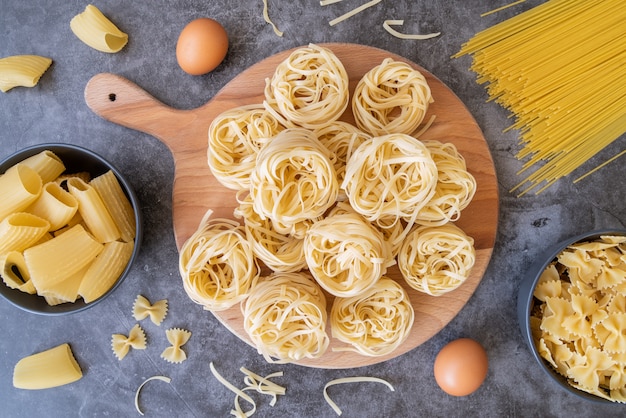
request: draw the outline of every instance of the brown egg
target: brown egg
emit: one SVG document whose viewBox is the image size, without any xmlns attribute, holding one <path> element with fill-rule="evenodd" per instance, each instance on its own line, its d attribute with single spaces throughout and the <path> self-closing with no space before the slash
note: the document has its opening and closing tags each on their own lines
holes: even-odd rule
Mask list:
<svg viewBox="0 0 626 418">
<path fill-rule="evenodd" d="M 180 34 L 176 46 L 176 56 L 179 66 L 186 72 L 192 75 L 200 75 L 208 73 L 217 67 L 224 59 L 227 53 L 228 47 L 228 38 L 225 28 L 218 22 L 209 18 L 198 18 L 187 24 Z"/>
<path fill-rule="evenodd" d="M 451 342 L 444 346 L 437 356 L 434 363 L 434 376 L 437 383 L 443 391 L 454 396 L 465 396 L 470 394 L 477 390 L 481 385 L 486 377 L 488 370 L 488 360 L 487 355 L 483 347 L 477 342 L 468 338 L 462 338 Z"/>
</svg>

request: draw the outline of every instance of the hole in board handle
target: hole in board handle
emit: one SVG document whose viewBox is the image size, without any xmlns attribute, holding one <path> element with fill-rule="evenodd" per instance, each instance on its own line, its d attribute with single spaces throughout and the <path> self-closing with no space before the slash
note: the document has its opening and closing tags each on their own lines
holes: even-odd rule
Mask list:
<svg viewBox="0 0 626 418">
<path fill-rule="evenodd" d="M 115 93 L 111 93 L 108 95 L 109 101 L 114 102 L 116 99 L 116 95 Z"/>
</svg>

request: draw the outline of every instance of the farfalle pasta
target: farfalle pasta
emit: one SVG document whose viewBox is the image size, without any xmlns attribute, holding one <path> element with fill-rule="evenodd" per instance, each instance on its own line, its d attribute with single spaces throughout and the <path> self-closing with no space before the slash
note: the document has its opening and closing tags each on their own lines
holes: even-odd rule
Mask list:
<svg viewBox="0 0 626 418">
<path fill-rule="evenodd" d="M 247 297 L 251 287 L 259 276 L 259 269 L 250 244 L 246 239 L 244 229 L 238 222 L 226 219 L 209 219 L 213 212 L 209 210 L 202 219 L 196 232 L 181 247 L 179 258 L 179 269 L 183 282 L 183 287 L 190 298 L 208 310 L 215 311 L 225 310 L 240 302 Z"/>
<path fill-rule="evenodd" d="M 152 305 L 148 299 L 141 295 L 138 295 L 133 305 L 133 317 L 139 321 L 149 317 L 154 324 L 158 326 L 162 323 L 166 316 L 168 311 L 168 303 L 166 299 L 160 300 L 153 304 Z"/>
<path fill-rule="evenodd" d="M 129 353 L 130 348 L 137 349 L 146 349 L 146 335 L 142 328 L 137 323 L 129 332 L 128 336 L 121 334 L 112 334 L 111 346 L 114 354 L 120 361 Z"/>
<path fill-rule="evenodd" d="M 352 99 L 352 109 L 358 128 L 372 135 L 379 136 L 394 133 L 412 134 L 419 126 L 424 119 L 430 103 L 434 101 L 428 84 L 424 76 L 417 70 L 406 63 L 387 58 L 379 65 L 368 71 L 357 84 Z"/>
<path fill-rule="evenodd" d="M 161 358 L 171 363 L 181 363 L 187 359 L 187 356 L 181 347 L 188 341 L 191 336 L 191 332 L 178 328 L 171 328 L 165 331 L 167 339 L 171 345 L 164 350 L 161 355 Z"/>
<path fill-rule="evenodd" d="M 320 358 L 326 351 L 329 344 L 329 338 L 326 332 L 327 313 L 325 297 L 321 289 L 308 273 L 275 273 L 259 281 L 252 290 L 249 296 L 242 304 L 242 312 L 244 320 L 244 329 L 259 352 L 269 362 L 286 363 L 308 358 Z"/>
<path fill-rule="evenodd" d="M 408 285 L 417 290 L 433 296 L 439 296 L 457 288 L 468 278 L 471 270 L 474 265 L 476 257 L 473 239 L 465 234 L 459 227 L 451 223 L 440 226 L 421 226 L 414 229 L 407 237 L 399 251 L 397 259 L 401 273 Z"/>
<path fill-rule="evenodd" d="M 298 126 L 310 129 L 319 128 L 338 119 L 349 105 L 349 80 L 348 75 L 343 64 L 331 50 L 314 44 L 310 43 L 308 47 L 297 48 L 282 62 L 277 66 L 272 77 L 266 80 L 264 106 L 283 124 L 290 127 Z"/>
<path fill-rule="evenodd" d="M 626 286 L 626 238 L 615 236 L 603 236 L 596 239 L 572 244 L 560 253 L 545 269 L 539 279 L 533 294 L 534 298 L 530 321 L 534 341 L 540 356 L 544 359 L 574 387 L 602 398 L 618 402 L 626 402 L 626 375 L 622 367 L 626 362 L 626 336 L 622 333 L 626 326 L 626 298 L 623 293 Z"/>
<path fill-rule="evenodd" d="M 332 336 L 349 345 L 348 347 L 342 347 L 334 348 L 334 351 L 355 351 L 367 356 L 382 356 L 390 353 L 406 340 L 413 325 L 414 319 L 414 311 L 406 291 L 395 281 L 387 277 L 383 277 L 371 287 L 357 296 L 346 298 L 336 298 L 333 303 L 330 316 Z"/>
</svg>

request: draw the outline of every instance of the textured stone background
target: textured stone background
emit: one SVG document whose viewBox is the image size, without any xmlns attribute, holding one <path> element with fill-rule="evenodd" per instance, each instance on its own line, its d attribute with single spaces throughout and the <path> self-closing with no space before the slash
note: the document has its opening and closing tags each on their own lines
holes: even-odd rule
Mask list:
<svg viewBox="0 0 626 418">
<path fill-rule="evenodd" d="M 257 416 L 335 417 L 322 395 L 323 384 L 334 378 L 357 375 L 379 376 L 395 385 L 395 393 L 375 384 L 350 385 L 332 392 L 346 417 L 417 416 L 617 416 L 625 407 L 617 405 L 600 406 L 567 394 L 547 379 L 531 357 L 518 328 L 515 307 L 518 286 L 531 262 L 541 255 L 549 245 L 576 234 L 597 228 L 624 227 L 625 167 L 618 161 L 577 185 L 565 178 L 542 194 L 517 198 L 507 191 L 518 183 L 517 132 L 501 133 L 510 123 L 507 112 L 494 103 L 486 103 L 486 93 L 469 70 L 470 58 L 450 59 L 465 41 L 479 31 L 542 2 L 534 0 L 482 19 L 479 14 L 509 2 L 505 1 L 388 0 L 332 28 L 327 22 L 363 2 L 351 0 L 322 8 L 317 0 L 269 0 L 271 17 L 286 34 L 279 39 L 262 19 L 262 1 L 192 0 L 164 1 L 101 0 L 94 4 L 131 37 L 123 52 L 111 55 L 90 49 L 71 34 L 68 21 L 88 4 L 74 0 L 64 1 L 3 0 L 0 15 L 0 56 L 35 54 L 53 57 L 54 64 L 33 89 L 18 88 L 0 96 L 0 159 L 26 146 L 46 142 L 66 142 L 85 146 L 109 159 L 130 178 L 143 207 L 145 233 L 142 250 L 130 276 L 111 298 L 83 313 L 61 318 L 42 317 L 22 312 L 0 300 L 0 415 L 10 417 L 61 416 L 135 416 L 134 395 L 137 386 L 150 375 L 171 376 L 172 385 L 154 381 L 143 390 L 141 400 L 146 416 L 208 417 L 229 415 L 234 395 L 214 379 L 208 367 L 211 360 L 231 382 L 242 382 L 239 367 L 244 366 L 263 375 L 282 369 L 284 377 L 275 379 L 288 390 L 272 409 L 264 396 L 253 394 L 258 404 Z M 95 73 L 112 72 L 127 77 L 170 106 L 187 110 L 204 104 L 235 75 L 269 55 L 311 42 L 352 42 L 379 47 L 413 60 L 445 82 L 465 103 L 482 128 L 494 158 L 500 189 L 500 218 L 496 245 L 490 266 L 473 297 L 450 324 L 423 345 L 391 361 L 359 369 L 323 370 L 290 365 L 268 365 L 254 350 L 234 336 L 210 314 L 191 302 L 183 291 L 177 269 L 177 253 L 171 227 L 173 160 L 167 148 L 153 137 L 112 124 L 91 113 L 83 99 L 84 86 Z M 448 396 L 437 387 L 431 372 L 436 353 L 449 341 L 462 337 L 471 337 L 485 345 L 490 361 L 489 375 L 480 390 L 462 399 Z M 189 20 L 207 15 L 223 23 L 230 36 L 230 50 L 224 63 L 208 76 L 194 77 L 184 74 L 176 64 L 174 50 L 179 31 Z M 78 383 L 44 391 L 26 391 L 13 388 L 10 376 L 19 358 L 69 341 L 86 375 Z M 135 323 L 130 309 L 138 293 L 154 301 L 167 297 L 171 313 L 161 328 L 142 320 L 149 342 L 148 350 L 131 352 L 121 363 L 113 357 L 110 347 L 111 333 L 126 333 Z M 158 357 L 167 343 L 162 327 L 183 327 L 194 333 L 185 347 L 190 359 L 179 365 L 168 364 Z M 393 38 L 381 27 L 384 19 L 404 19 L 406 32 L 443 32 L 440 37 L 426 41 L 406 41 Z M 581 169 L 582 173 L 615 154 L 626 140 L 624 136 Z"/>
</svg>

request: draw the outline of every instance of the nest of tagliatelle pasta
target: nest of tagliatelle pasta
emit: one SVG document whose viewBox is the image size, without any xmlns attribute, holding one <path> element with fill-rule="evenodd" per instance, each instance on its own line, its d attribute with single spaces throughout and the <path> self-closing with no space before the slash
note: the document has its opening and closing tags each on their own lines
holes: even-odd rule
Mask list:
<svg viewBox="0 0 626 418">
<path fill-rule="evenodd" d="M 297 49 L 277 67 L 272 77 L 266 80 L 264 102 L 226 110 L 214 119 L 208 131 L 208 164 L 215 178 L 224 186 L 236 191 L 238 205 L 233 214 L 238 221 L 212 218 L 209 210 L 194 234 L 182 245 L 179 266 L 185 289 L 191 299 L 211 311 L 223 311 L 240 303 L 245 332 L 258 350 L 269 362 L 291 362 L 322 357 L 333 337 L 342 343 L 334 350 L 348 350 L 370 357 L 390 354 L 408 338 L 414 322 L 414 311 L 404 286 L 386 274 L 396 263 L 407 286 L 435 297 L 455 289 L 466 280 L 475 261 L 474 241 L 454 224 L 475 195 L 476 181 L 466 168 L 465 160 L 452 144 L 417 139 L 433 120 L 424 121 L 432 96 L 424 76 L 406 63 L 386 59 L 363 76 L 350 98 L 347 74 L 341 61 L 330 50 L 313 44 Z M 355 123 L 338 120 L 350 106 Z"/>
</svg>

